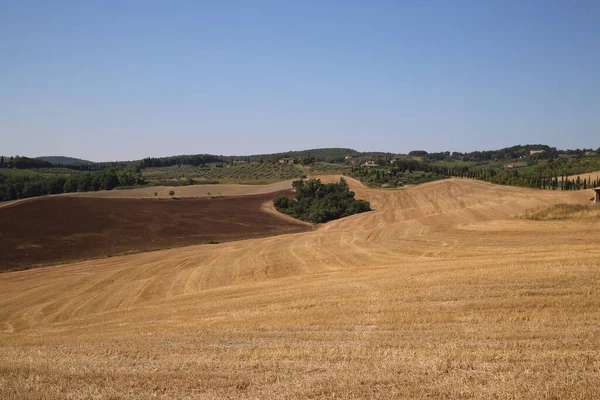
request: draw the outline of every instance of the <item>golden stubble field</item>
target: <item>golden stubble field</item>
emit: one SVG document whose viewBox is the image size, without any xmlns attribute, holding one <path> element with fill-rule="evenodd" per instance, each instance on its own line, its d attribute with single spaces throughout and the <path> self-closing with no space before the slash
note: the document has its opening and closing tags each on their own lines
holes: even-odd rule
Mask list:
<svg viewBox="0 0 600 400">
<path fill-rule="evenodd" d="M 0 275 L 0 398 L 282 398 L 495 398 L 578 399 L 597 398 L 600 388 L 600 223 L 584 221 L 533 221 L 514 218 L 517 214 L 560 202 L 585 203 L 590 193 L 535 191 L 456 179 L 436 182 L 402 190 L 369 190 L 350 180 L 357 197 L 370 200 L 375 211 L 332 222 L 310 232 L 208 246 L 194 246 Z"/>
</svg>

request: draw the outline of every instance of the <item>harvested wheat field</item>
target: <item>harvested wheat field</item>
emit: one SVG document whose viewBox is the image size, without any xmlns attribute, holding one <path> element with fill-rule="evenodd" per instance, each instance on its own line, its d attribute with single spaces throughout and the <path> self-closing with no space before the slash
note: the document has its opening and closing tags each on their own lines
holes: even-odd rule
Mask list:
<svg viewBox="0 0 600 400">
<path fill-rule="evenodd" d="M 97 198 L 52 196 L 29 199 L 0 208 L 0 253 L 2 257 L 0 271 L 71 261 L 196 244 L 220 242 L 307 231 L 312 226 L 289 218 L 284 218 L 264 209 L 264 203 L 270 204 L 273 198 L 279 195 L 293 195 L 293 191 L 289 190 L 263 194 L 223 198 L 149 199 L 119 198 Z"/>
<path fill-rule="evenodd" d="M 349 179 L 359 198 L 370 200 L 374 211 L 327 223 L 314 231 L 207 246 L 194 246 L 104 259 L 0 275 L 0 398 L 185 398 L 189 399 L 262 398 L 296 399 L 313 398 L 486 398 L 595 399 L 600 391 L 600 226 L 596 220 L 537 221 L 514 217 L 558 203 L 586 203 L 591 193 L 539 191 L 493 185 L 469 180 L 451 179 L 400 190 L 370 190 Z"/>
<path fill-rule="evenodd" d="M 585 179 L 586 179 L 591 182 L 593 182 L 596 180 L 600 181 L 600 171 L 596 171 L 592 172 L 580 174 L 568 176 L 568 179 L 572 180 L 576 180 L 578 178 L 583 181 Z"/>
</svg>

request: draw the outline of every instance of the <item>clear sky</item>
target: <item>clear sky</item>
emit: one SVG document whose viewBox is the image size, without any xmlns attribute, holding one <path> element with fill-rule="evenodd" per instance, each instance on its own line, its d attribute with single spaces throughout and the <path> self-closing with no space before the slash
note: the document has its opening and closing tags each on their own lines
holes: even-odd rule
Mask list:
<svg viewBox="0 0 600 400">
<path fill-rule="evenodd" d="M 600 1 L 486 1 L 428 1 L 278 0 L 274 1 L 130 0 L 0 0 L 0 155 L 66 155 L 99 161 L 198 153 L 251 154 L 324 147 L 350 147 L 359 150 L 406 152 L 414 149 L 461 151 L 492 149 L 518 144 L 542 143 L 561 148 L 600 147 Z"/>
</svg>

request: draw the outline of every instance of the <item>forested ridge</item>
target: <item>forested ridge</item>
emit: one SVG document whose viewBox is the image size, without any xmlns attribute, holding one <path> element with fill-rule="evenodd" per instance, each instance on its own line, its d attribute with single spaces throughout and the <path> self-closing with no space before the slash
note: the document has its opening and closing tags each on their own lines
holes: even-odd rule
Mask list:
<svg viewBox="0 0 600 400">
<path fill-rule="evenodd" d="M 33 158 L 18 156 L 0 156 L 0 201 L 52 194 L 82 191 L 107 190 L 141 185 L 160 184 L 176 186 L 210 182 L 261 183 L 304 177 L 311 174 L 336 173 L 351 176 L 372 187 L 398 187 L 452 177 L 458 177 L 482 180 L 498 184 L 553 190 L 577 190 L 600 186 L 599 176 L 571 179 L 567 176 L 587 173 L 600 170 L 600 149 L 559 150 L 543 144 L 529 144 L 509 147 L 497 150 L 466 152 L 428 152 L 424 150 L 414 150 L 406 154 L 386 152 L 362 152 L 347 148 L 328 148 L 244 156 L 229 156 L 205 154 L 180 155 L 167 157 L 151 157 L 140 160 L 117 162 L 92 162 L 76 158 L 57 156 Z M 281 159 L 292 159 L 295 164 L 280 163 Z"/>
</svg>

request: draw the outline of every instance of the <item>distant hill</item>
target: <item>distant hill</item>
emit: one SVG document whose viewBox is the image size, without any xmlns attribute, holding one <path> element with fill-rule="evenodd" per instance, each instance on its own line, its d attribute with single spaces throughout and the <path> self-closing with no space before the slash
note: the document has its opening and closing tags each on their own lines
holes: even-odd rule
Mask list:
<svg viewBox="0 0 600 400">
<path fill-rule="evenodd" d="M 344 162 L 346 156 L 356 157 L 362 153 L 353 149 L 345 148 L 322 148 L 318 149 L 312 149 L 297 151 L 263 154 L 257 154 L 246 156 L 229 156 L 224 158 L 242 159 L 251 162 L 257 162 L 261 160 L 267 161 L 279 158 L 303 158 L 311 156 L 314 157 L 317 162 Z"/>
<path fill-rule="evenodd" d="M 387 153 L 362 153 L 352 149 L 344 148 L 322 148 L 320 149 L 313 149 L 275 153 L 258 154 L 239 156 L 234 155 L 229 156 L 206 154 L 182 155 L 168 157 L 148 158 L 141 160 L 142 167 L 157 167 L 177 165 L 201 165 L 215 163 L 233 163 L 237 161 L 256 162 L 263 162 L 273 161 L 282 158 L 291 158 L 300 159 L 313 156 L 316 162 L 344 163 L 346 156 L 356 157 L 373 154 L 382 155 Z"/>
<path fill-rule="evenodd" d="M 176 165 L 210 165 L 215 163 L 232 164 L 238 161 L 255 162 L 265 162 L 274 161 L 281 158 L 290 158 L 301 159 L 313 157 L 315 162 L 346 164 L 348 156 L 358 162 L 382 160 L 389 161 L 396 159 L 412 159 L 416 157 L 425 162 L 464 162 L 505 164 L 515 160 L 523 160 L 530 159 L 532 165 L 545 160 L 552 160 L 562 157 L 579 157 L 586 156 L 595 157 L 600 156 L 600 149 L 588 149 L 562 150 L 542 144 L 529 144 L 509 147 L 496 150 L 491 150 L 467 152 L 434 152 L 430 153 L 424 150 L 414 150 L 406 154 L 387 152 L 363 152 L 348 148 L 323 148 L 273 153 L 246 155 L 231 155 L 195 154 L 146 158 L 139 160 L 104 162 L 94 162 L 73 157 L 53 156 L 37 157 L 37 159 L 47 161 L 55 165 L 91 165 L 101 167 L 105 167 L 116 164 L 131 166 L 141 166 L 142 168 L 171 166 Z"/>
<path fill-rule="evenodd" d="M 58 156 L 44 156 L 35 158 L 38 159 L 49 162 L 56 165 L 84 165 L 95 164 L 94 162 L 77 158 L 72 157 Z"/>
</svg>

